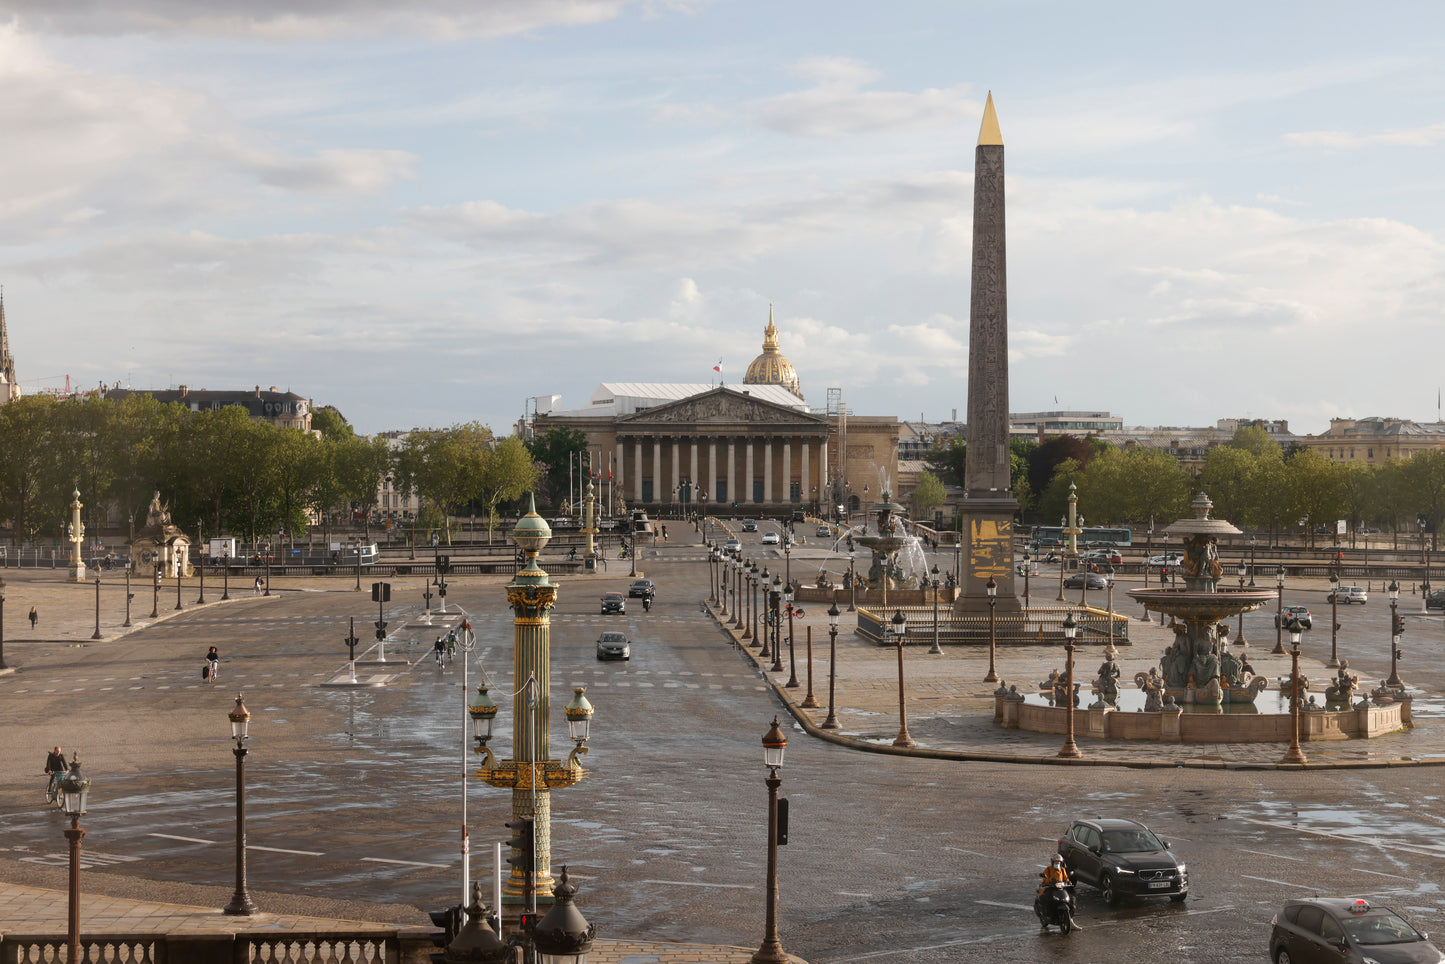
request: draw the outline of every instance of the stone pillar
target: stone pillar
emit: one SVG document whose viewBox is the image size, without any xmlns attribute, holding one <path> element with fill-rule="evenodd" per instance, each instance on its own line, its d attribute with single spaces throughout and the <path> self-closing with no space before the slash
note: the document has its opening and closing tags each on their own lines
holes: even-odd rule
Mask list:
<svg viewBox="0 0 1445 964">
<path fill-rule="evenodd" d="M 739 501 L 735 480 L 736 476 L 736 441 L 730 437 L 727 444 L 727 501 L 735 503 Z"/>
<path fill-rule="evenodd" d="M 614 485 L 620 490 L 623 485 L 623 475 L 625 447 L 622 440 L 618 439 L 616 443 L 616 454 L 615 458 L 616 468 L 616 476 L 608 487 L 607 497 L 609 501 L 605 515 L 611 516 L 613 509 L 611 502 L 612 496 L 612 486 Z"/>
<path fill-rule="evenodd" d="M 717 492 L 716 484 L 717 474 L 716 456 L 717 452 L 717 443 L 715 438 L 709 438 L 708 443 L 708 464 L 707 493 L 709 503 L 715 503 Z"/>
<path fill-rule="evenodd" d="M 680 502 L 681 498 L 680 486 L 681 482 L 681 451 L 680 442 L 675 436 L 672 446 L 672 485 L 671 490 L 673 494 L 669 496 L 669 500 Z"/>
<path fill-rule="evenodd" d="M 810 478 L 810 441 L 804 438 L 801 445 L 801 480 L 802 498 L 806 500 L 809 498 Z M 828 518 L 827 513 L 822 513 L 823 517 Z M 821 494 L 822 489 L 821 484 L 818 489 Z"/>
<path fill-rule="evenodd" d="M 791 489 L 792 473 L 791 460 L 793 441 L 792 437 L 784 437 L 781 441 L 783 447 L 782 454 L 782 498 L 785 503 L 791 506 Z M 800 485 L 800 490 L 806 493 L 806 486 Z"/>
<path fill-rule="evenodd" d="M 634 501 L 640 503 L 643 496 L 643 459 L 642 444 L 640 439 L 636 439 L 632 442 L 634 457 Z"/>
<path fill-rule="evenodd" d="M 700 483 L 698 470 L 699 466 L 699 441 L 695 435 L 690 441 L 689 477 L 691 481 L 691 501 L 695 506 L 699 501 Z"/>
<path fill-rule="evenodd" d="M 819 453 L 819 467 L 818 469 L 820 481 L 819 487 L 821 492 L 824 483 L 821 480 L 827 479 L 828 473 L 828 443 L 826 437 L 820 442 Z"/>
<path fill-rule="evenodd" d="M 652 500 L 654 504 L 659 503 L 666 496 L 658 490 L 663 488 L 665 483 L 662 471 L 662 444 L 660 439 L 654 439 L 653 448 L 652 476 L 653 484 Z"/>
<path fill-rule="evenodd" d="M 764 471 L 763 503 L 773 503 L 777 501 L 773 486 L 773 453 L 774 441 L 771 437 L 763 441 L 764 451 L 763 455 Z"/>
<path fill-rule="evenodd" d="M 754 503 L 754 441 L 750 437 L 746 442 L 745 457 L 745 481 L 746 489 L 744 498 L 737 501 L 743 503 Z"/>
</svg>

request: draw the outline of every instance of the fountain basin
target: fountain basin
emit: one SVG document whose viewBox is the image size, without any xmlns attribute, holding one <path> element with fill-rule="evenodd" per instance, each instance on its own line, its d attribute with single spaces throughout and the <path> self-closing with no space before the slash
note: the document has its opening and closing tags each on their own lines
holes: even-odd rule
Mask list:
<svg viewBox="0 0 1445 964">
<path fill-rule="evenodd" d="M 1222 621 L 1242 613 L 1255 610 L 1268 603 L 1274 602 L 1278 597 L 1277 590 L 1221 587 L 1211 592 L 1182 588 L 1133 589 L 1127 591 L 1127 595 L 1142 604 L 1150 611 L 1161 612 L 1178 618 L 1215 621 Z"/>
</svg>

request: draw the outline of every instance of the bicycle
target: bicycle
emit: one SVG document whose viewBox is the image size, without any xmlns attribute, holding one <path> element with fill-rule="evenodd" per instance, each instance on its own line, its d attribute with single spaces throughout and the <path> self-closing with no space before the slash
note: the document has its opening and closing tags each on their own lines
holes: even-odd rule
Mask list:
<svg viewBox="0 0 1445 964">
<path fill-rule="evenodd" d="M 52 771 L 48 777 L 48 783 L 45 792 L 45 797 L 46 803 L 60 808 L 62 805 L 59 789 L 59 779 L 62 775 L 64 771 Z"/>
</svg>

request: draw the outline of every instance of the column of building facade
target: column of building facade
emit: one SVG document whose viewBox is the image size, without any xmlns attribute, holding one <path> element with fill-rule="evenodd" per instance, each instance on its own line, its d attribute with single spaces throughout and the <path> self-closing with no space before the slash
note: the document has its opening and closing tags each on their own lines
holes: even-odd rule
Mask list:
<svg viewBox="0 0 1445 964">
<path fill-rule="evenodd" d="M 764 480 L 762 502 L 766 504 L 774 502 L 773 479 L 773 439 L 769 438 L 762 438 L 764 471 L 763 482 Z"/>
<path fill-rule="evenodd" d="M 692 436 L 690 442 L 690 450 L 689 467 L 691 482 L 690 500 L 693 504 L 700 502 L 699 495 L 707 489 L 700 489 L 699 466 L 699 455 L 700 441 L 696 436 Z"/>
<path fill-rule="evenodd" d="M 821 492 L 828 472 L 829 454 L 828 442 L 826 437 L 819 442 L 819 460 L 818 475 L 820 480 L 819 487 Z"/>
<path fill-rule="evenodd" d="M 807 439 L 803 439 L 801 445 L 801 469 L 800 473 L 801 481 L 801 497 L 806 500 L 809 498 L 810 480 L 810 444 Z"/>
<path fill-rule="evenodd" d="M 643 461 L 642 444 L 640 439 L 634 439 L 632 443 L 634 466 L 634 501 L 640 503 L 643 497 Z"/>
<path fill-rule="evenodd" d="M 735 468 L 736 462 L 736 440 L 729 438 L 727 444 L 727 501 L 736 503 L 738 499 L 735 480 L 736 476 Z"/>
<path fill-rule="evenodd" d="M 616 452 L 615 461 L 616 465 L 615 478 L 612 478 L 608 496 L 609 500 L 606 515 L 611 516 L 613 509 L 611 502 L 611 487 L 616 486 L 618 490 L 623 490 L 623 481 L 624 475 L 623 468 L 625 463 L 624 456 L 625 450 L 623 440 L 619 438 L 616 442 Z"/>
<path fill-rule="evenodd" d="M 708 502 L 717 502 L 717 494 L 716 481 L 717 477 L 716 458 L 716 451 L 717 443 L 715 438 L 708 438 L 708 474 L 707 478 L 708 492 Z"/>
<path fill-rule="evenodd" d="M 652 501 L 657 504 L 663 497 L 659 491 L 664 485 L 662 474 L 662 444 L 660 438 L 655 438 L 653 444 L 651 475 L 653 486 Z"/>
<path fill-rule="evenodd" d="M 754 482 L 755 475 L 754 448 L 754 439 L 749 437 L 746 441 L 745 456 L 745 478 L 744 483 L 746 487 L 744 498 L 740 501 L 747 503 L 756 503 L 756 492 Z"/>
</svg>

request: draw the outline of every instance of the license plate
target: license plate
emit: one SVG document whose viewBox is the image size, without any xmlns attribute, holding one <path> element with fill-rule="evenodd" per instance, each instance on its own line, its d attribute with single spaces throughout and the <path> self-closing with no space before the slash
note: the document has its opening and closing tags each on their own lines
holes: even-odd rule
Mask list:
<svg viewBox="0 0 1445 964">
<path fill-rule="evenodd" d="M 1172 885 L 1170 881 L 1154 881 L 1149 883 L 1149 887 L 1152 889 L 1160 889 L 1167 888 Z"/>
</svg>

